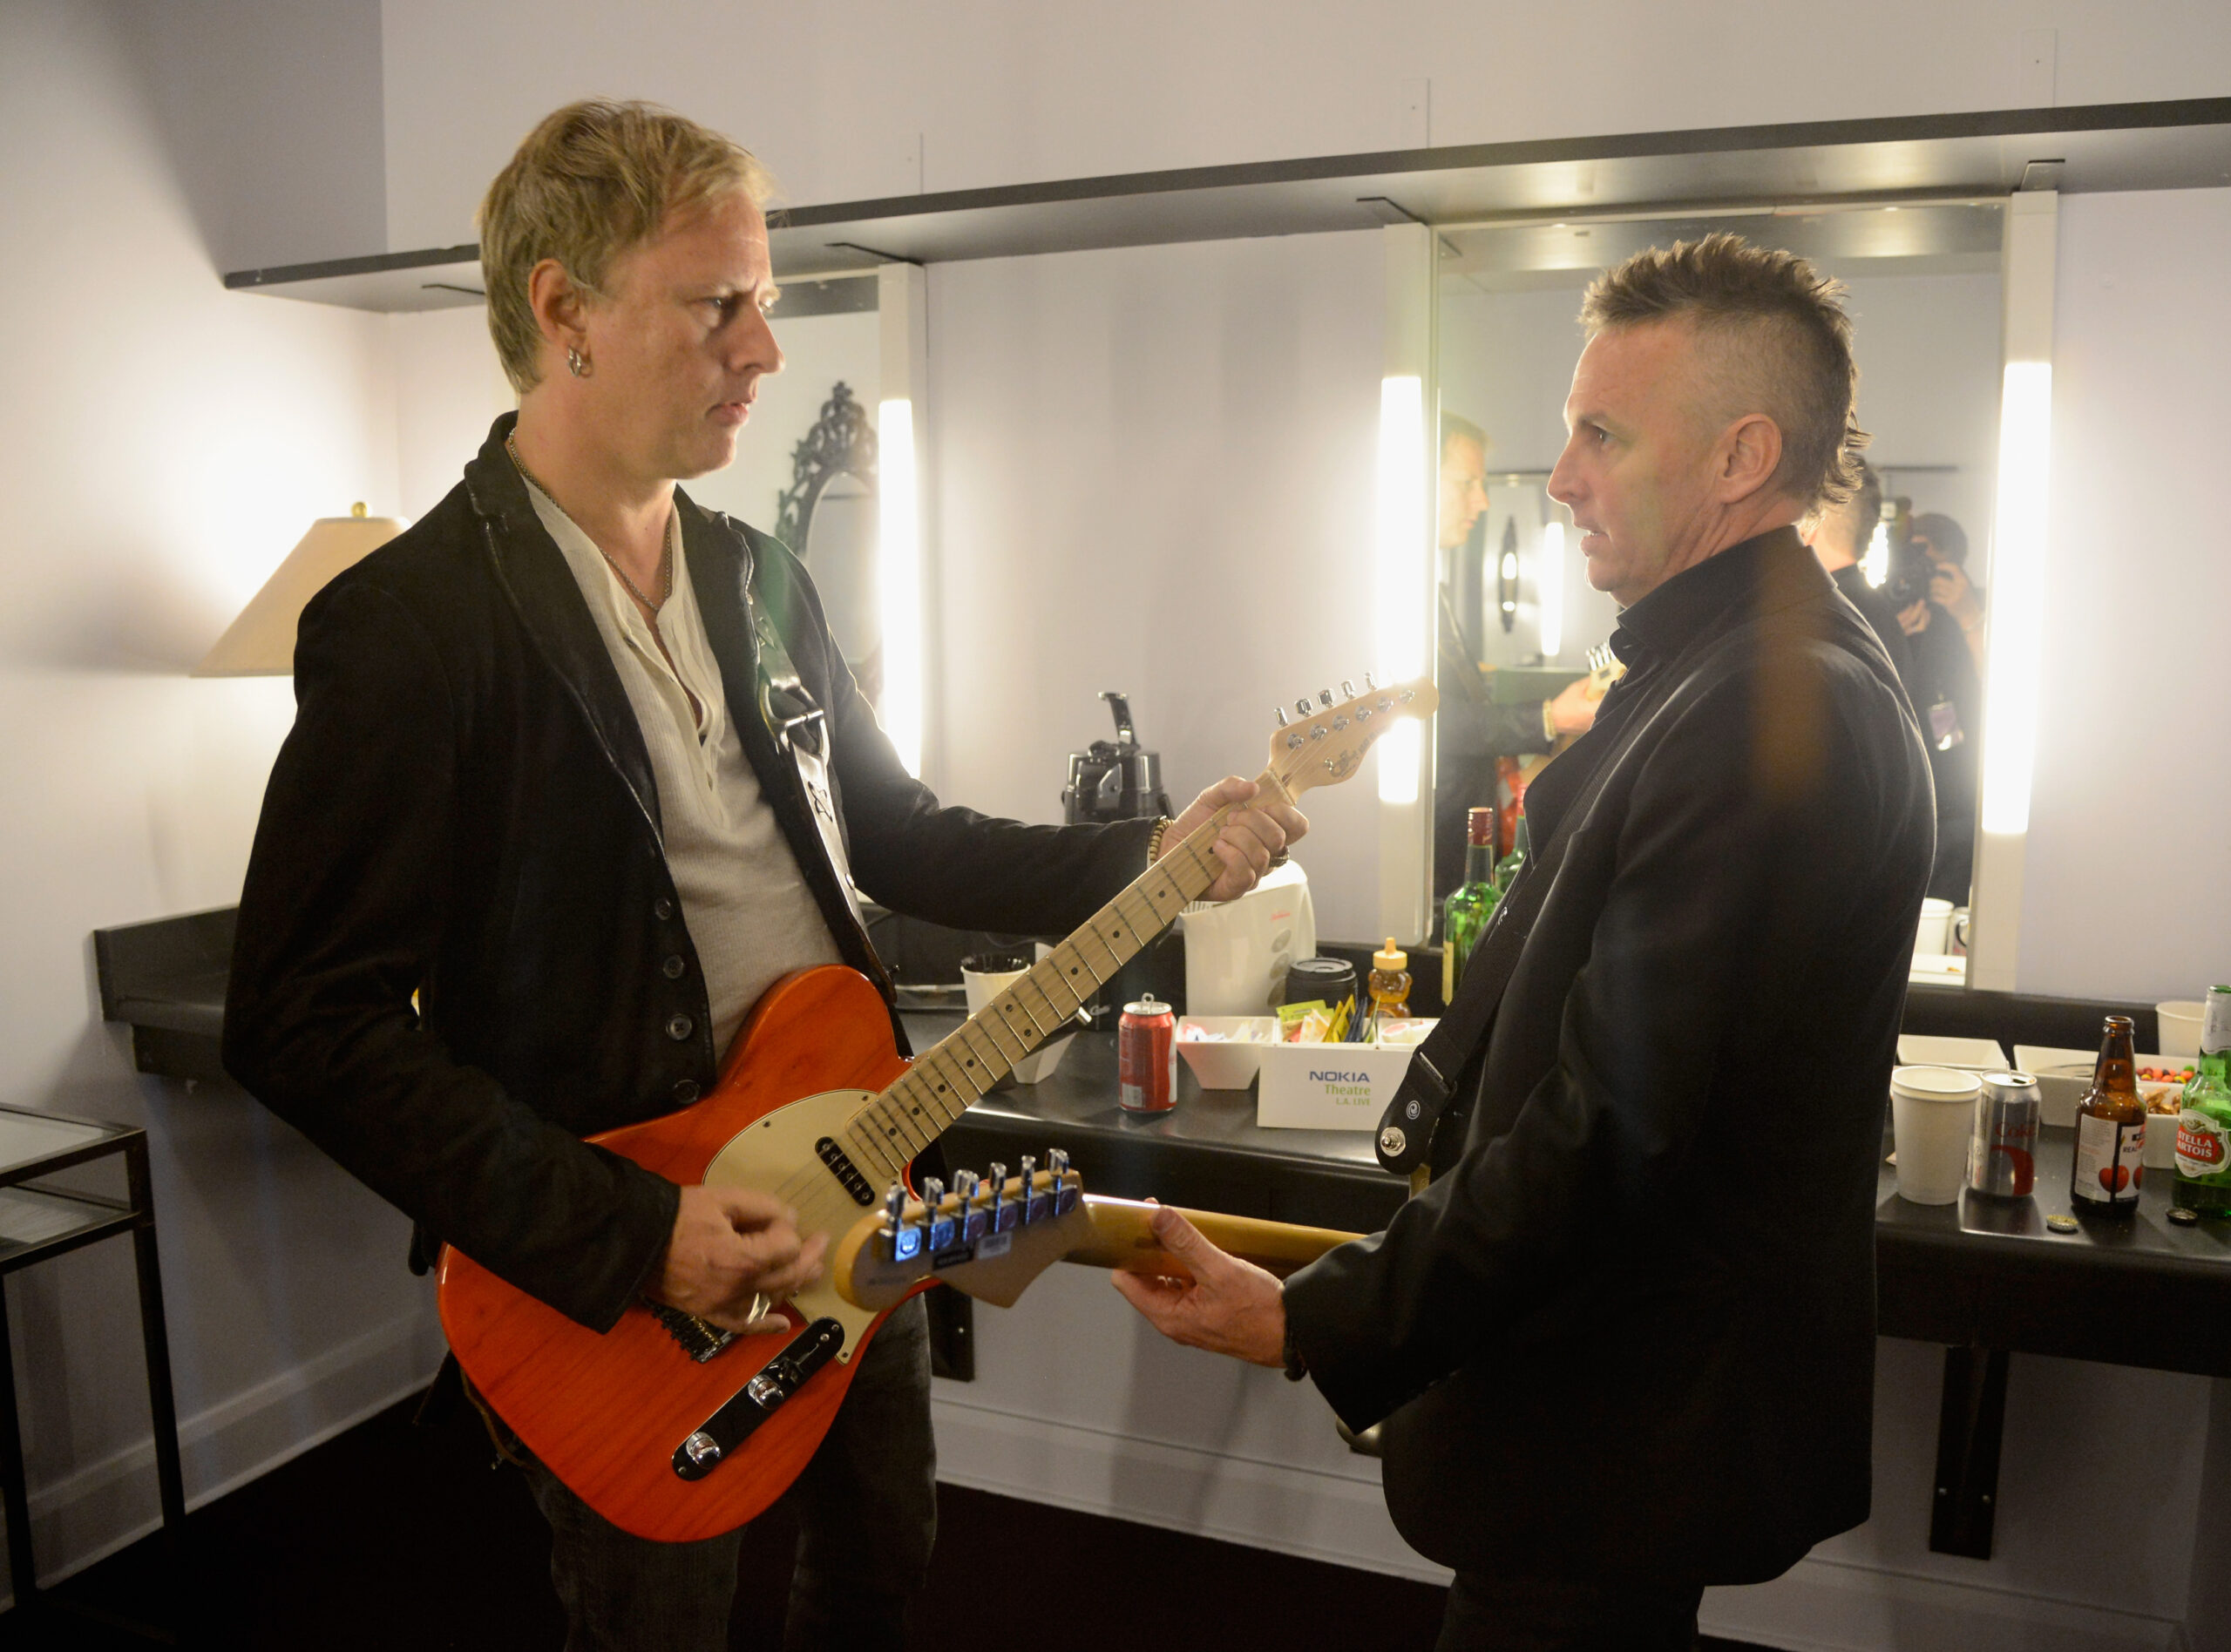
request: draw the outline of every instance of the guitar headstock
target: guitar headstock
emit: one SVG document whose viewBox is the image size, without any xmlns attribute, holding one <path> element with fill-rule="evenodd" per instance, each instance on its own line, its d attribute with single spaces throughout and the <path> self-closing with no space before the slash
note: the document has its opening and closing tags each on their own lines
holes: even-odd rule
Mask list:
<svg viewBox="0 0 2231 1652">
<path fill-rule="evenodd" d="M 1429 717 L 1437 706 L 1437 690 L 1429 676 L 1380 689 L 1366 676 L 1361 694 L 1344 680 L 1338 701 L 1329 688 L 1296 701 L 1292 718 L 1283 706 L 1277 710 L 1279 727 L 1271 738 L 1267 765 L 1292 795 L 1346 781 L 1357 771 L 1371 746 L 1401 719 Z"/>
<path fill-rule="evenodd" d="M 1093 1237 L 1092 1218 L 1083 1205 L 1081 1178 L 1069 1168 L 1066 1152 L 1050 1149 L 1046 1169 L 1024 1156 L 1020 1175 L 1008 1176 L 1003 1165 L 993 1164 L 984 1178 L 965 1170 L 956 1174 L 951 1191 L 934 1180 L 924 1181 L 922 1198 L 908 1200 L 902 1187 L 893 1183 L 880 1212 L 862 1216 L 838 1243 L 831 1259 L 831 1279 L 839 1294 L 858 1307 L 880 1312 L 935 1280 L 998 1306 L 1011 1305 L 1040 1272 Z"/>
</svg>

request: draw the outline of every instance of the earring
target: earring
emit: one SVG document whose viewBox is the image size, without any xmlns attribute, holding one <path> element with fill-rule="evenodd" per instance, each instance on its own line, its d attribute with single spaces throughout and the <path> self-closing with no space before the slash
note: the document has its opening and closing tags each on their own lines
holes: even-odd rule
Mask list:
<svg viewBox="0 0 2231 1652">
<path fill-rule="evenodd" d="M 593 367 L 587 358 L 577 349 L 568 348 L 566 354 L 567 365 L 573 376 L 584 378 L 592 376 Z"/>
</svg>

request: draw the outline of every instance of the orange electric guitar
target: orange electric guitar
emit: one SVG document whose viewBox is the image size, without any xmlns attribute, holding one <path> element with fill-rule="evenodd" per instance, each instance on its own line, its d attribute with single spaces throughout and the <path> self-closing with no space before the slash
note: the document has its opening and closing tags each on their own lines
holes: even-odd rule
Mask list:
<svg viewBox="0 0 2231 1652">
<path fill-rule="evenodd" d="M 451 1346 L 477 1391 L 559 1479 L 615 1526 L 650 1540 L 689 1541 L 736 1528 L 770 1506 L 804 1467 L 831 1424 L 864 1349 L 896 1300 L 869 1308 L 845 1299 L 831 1276 L 781 1307 L 785 1330 L 745 1337 L 648 1300 L 632 1306 L 608 1333 L 589 1330 L 449 1248 L 439 1266 L 439 1310 Z M 833 1245 L 904 1180 L 905 1165 L 1037 1046 L 1068 1028 L 1081 1004 L 1214 882 L 1221 816 L 1204 824 L 962 1026 L 910 1064 L 898 1053 L 883 999 L 864 976 L 838 965 L 799 972 L 769 989 L 736 1038 L 713 1093 L 683 1111 L 592 1138 L 675 1182 L 743 1186 L 771 1191 L 797 1210 L 801 1234 L 827 1233 Z M 1437 700 L 1429 679 L 1384 689 L 1304 701 L 1273 735 L 1262 787 L 1288 799 L 1352 776 L 1377 738 L 1403 718 L 1428 716 Z"/>
</svg>

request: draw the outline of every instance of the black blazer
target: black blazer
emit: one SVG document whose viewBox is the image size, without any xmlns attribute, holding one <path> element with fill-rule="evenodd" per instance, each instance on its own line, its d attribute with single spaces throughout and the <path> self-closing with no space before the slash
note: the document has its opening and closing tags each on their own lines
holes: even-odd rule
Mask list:
<svg viewBox="0 0 2231 1652">
<path fill-rule="evenodd" d="M 711 1090 L 717 1071 L 707 992 L 662 851 L 656 787 L 633 709 L 564 556 L 544 531 L 505 450 L 506 414 L 458 486 L 424 519 L 332 582 L 304 609 L 295 654 L 296 721 L 271 775 L 242 897 L 224 1032 L 224 1062 L 241 1084 L 434 1236 L 580 1321 L 602 1330 L 616 1321 L 668 1238 L 678 1195 L 674 1185 L 578 1137 L 673 1111 Z M 688 571 L 748 757 L 847 963 L 884 980 L 814 825 L 802 783 L 757 710 L 758 660 L 746 588 L 774 622 L 830 732 L 831 781 L 858 887 L 890 907 L 959 927 L 1029 932 L 1074 927 L 1143 869 L 1147 821 L 1101 828 L 1032 827 L 945 807 L 900 764 L 843 662 L 803 567 L 779 543 L 679 498 Z"/>
<path fill-rule="evenodd" d="M 1505 910 L 1538 911 L 1459 1092 L 1473 1100 L 1458 1157 L 1376 1237 L 1332 1251 L 1285 1287 L 1292 1334 L 1320 1389 L 1353 1427 L 1386 1418 L 1385 1492 L 1400 1530 L 1420 1552 L 1449 1565 L 1566 1577 L 1726 1582 L 1765 1580 L 1867 1513 L 1874 1337 L 1873 1213 L 1887 1087 L 1933 832 L 1929 768 L 1913 718 L 1883 648 L 1787 529 L 1744 543 L 1677 577 L 1625 612 L 1614 645 L 1631 666 L 1590 733 L 1536 779 L 1527 798 L 1542 887 Z"/>
</svg>

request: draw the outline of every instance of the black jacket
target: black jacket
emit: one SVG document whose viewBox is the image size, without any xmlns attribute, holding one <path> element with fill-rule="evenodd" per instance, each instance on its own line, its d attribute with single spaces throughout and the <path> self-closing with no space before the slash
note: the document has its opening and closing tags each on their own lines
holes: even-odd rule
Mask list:
<svg viewBox="0 0 2231 1652">
<path fill-rule="evenodd" d="M 1765 1580 L 1868 1512 L 1873 1330 L 1874 1207 L 1886 1093 L 1932 835 L 1929 765 L 1884 650 L 1791 531 L 1742 544 L 1672 579 L 1625 613 L 1613 645 L 1631 667 L 1590 732 L 1529 788 L 1534 856 L 1525 876 L 1549 878 L 1488 1034 L 1459 1084 L 1474 1107 L 1455 1161 L 1377 1237 L 1333 1251 L 1285 1285 L 1289 1325 L 1316 1382 L 1352 1426 L 1387 1418 L 1384 1486 L 1398 1527 L 1421 1553 L 1455 1567 L 1563 1577 L 1655 1580 L 1676 1586 Z"/>
<path fill-rule="evenodd" d="M 717 1069 L 706 990 L 662 851 L 653 771 L 631 706 L 567 563 L 542 527 L 504 448 L 508 414 L 452 491 L 423 521 L 331 582 L 304 610 L 295 653 L 296 720 L 271 775 L 242 898 L 224 1032 L 225 1065 L 253 1093 L 433 1235 L 576 1319 L 601 1330 L 617 1320 L 667 1242 L 679 1196 L 673 1184 L 579 1137 L 672 1111 L 712 1089 Z M 945 807 L 905 771 L 846 670 L 802 565 L 778 543 L 678 498 L 688 571 L 746 753 L 846 961 L 880 982 L 883 975 L 815 829 L 803 784 L 762 719 L 748 586 L 773 621 L 830 733 L 831 785 L 858 887 L 885 905 L 960 927 L 1034 932 L 1077 924 L 1143 867 L 1147 822 L 1102 828 L 1032 827 Z"/>
</svg>

